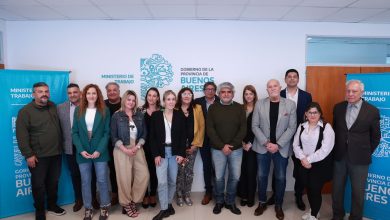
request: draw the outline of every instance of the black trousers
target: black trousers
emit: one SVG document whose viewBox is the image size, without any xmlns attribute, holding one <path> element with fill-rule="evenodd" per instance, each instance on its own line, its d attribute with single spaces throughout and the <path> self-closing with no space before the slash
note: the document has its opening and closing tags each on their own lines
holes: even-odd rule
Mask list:
<svg viewBox="0 0 390 220">
<path fill-rule="evenodd" d="M 149 147 L 144 145 L 144 150 L 147 163 L 150 176 L 150 189 L 148 188 L 145 193 L 145 197 L 148 196 L 156 196 L 157 189 L 158 183 L 158 179 L 157 179 L 155 163 L 154 158 L 152 155 L 151 150 Z"/>
<path fill-rule="evenodd" d="M 243 150 L 243 155 L 241 167 L 241 175 L 238 183 L 237 190 L 237 195 L 241 197 L 243 199 L 248 201 L 249 202 L 254 202 L 256 192 L 257 182 L 257 160 L 256 153 L 251 149 L 248 151 Z"/>
<path fill-rule="evenodd" d="M 114 161 L 113 152 L 114 146 L 110 145 L 112 144 L 110 142 L 108 147 L 110 156 L 110 160 L 108 162 L 109 169 L 110 171 L 110 175 L 111 189 L 112 193 L 118 193 L 118 189 L 116 177 L 116 173 Z M 96 175 L 92 175 L 95 176 L 95 181 L 91 181 L 96 183 L 96 181 Z M 95 183 L 95 188 L 96 186 L 96 184 Z"/>
<path fill-rule="evenodd" d="M 66 154 L 66 158 L 71 177 L 74 193 L 75 200 L 79 200 L 82 201 L 81 182 L 81 178 L 79 168 L 76 159 L 76 155 L 72 154 Z M 95 185 L 95 195 L 96 193 L 96 183 Z"/>
<path fill-rule="evenodd" d="M 57 156 L 43 157 L 37 157 L 38 161 L 35 168 L 29 168 L 31 174 L 31 178 L 32 192 L 34 201 L 34 205 L 37 213 L 45 213 L 45 196 L 47 196 L 47 204 L 49 209 L 57 205 L 57 197 L 59 179 L 61 172 L 62 155 L 55 155 Z"/>
<path fill-rule="evenodd" d="M 206 194 L 207 193 L 212 195 L 213 193 L 212 180 L 213 182 L 213 168 L 212 161 L 211 150 L 210 146 L 202 146 L 204 147 L 200 147 L 199 149 L 203 164 L 203 171 Z"/>
<path fill-rule="evenodd" d="M 317 215 L 321 207 L 322 201 L 322 194 L 321 192 L 324 185 L 326 181 L 326 179 L 323 174 L 327 172 L 327 170 L 321 170 L 317 165 L 319 164 L 312 164 L 312 169 L 308 169 L 304 168 L 301 164 L 299 167 L 295 167 L 296 169 L 296 177 L 297 181 L 299 179 L 303 185 L 307 190 L 307 195 L 311 210 L 311 215 L 317 217 Z"/>
</svg>

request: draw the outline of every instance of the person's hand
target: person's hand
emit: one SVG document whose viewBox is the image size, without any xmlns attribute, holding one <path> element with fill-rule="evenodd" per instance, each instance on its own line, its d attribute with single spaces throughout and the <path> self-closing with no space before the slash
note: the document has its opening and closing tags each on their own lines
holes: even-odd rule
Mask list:
<svg viewBox="0 0 390 220">
<path fill-rule="evenodd" d="M 155 164 L 156 166 L 160 166 L 160 165 L 162 161 L 162 160 L 161 156 L 157 156 L 156 158 L 155 156 Z"/>
<path fill-rule="evenodd" d="M 95 159 L 100 157 L 100 152 L 96 151 L 91 155 L 92 160 L 93 159 Z"/>
<path fill-rule="evenodd" d="M 34 168 L 36 167 L 36 163 L 38 163 L 38 160 L 36 156 L 34 155 L 28 158 L 27 159 L 27 163 L 30 168 Z"/>
<path fill-rule="evenodd" d="M 181 164 L 183 162 L 184 158 L 181 156 L 176 156 L 176 160 L 178 164 Z"/>
<path fill-rule="evenodd" d="M 228 155 L 232 152 L 231 148 L 234 147 L 228 144 L 225 144 L 223 148 L 222 147 L 222 152 L 225 153 L 223 154 L 227 156 Z"/>
<path fill-rule="evenodd" d="M 243 148 L 245 151 L 249 151 L 252 146 L 252 145 L 249 141 L 247 144 L 243 144 Z"/>
<path fill-rule="evenodd" d="M 301 165 L 307 169 L 310 169 L 311 167 L 311 163 L 307 160 L 306 156 L 305 158 L 301 159 Z"/>
<path fill-rule="evenodd" d="M 266 147 L 267 151 L 268 151 L 273 154 L 277 152 L 279 150 L 279 146 L 276 144 L 271 143 L 267 143 Z"/>
<path fill-rule="evenodd" d="M 92 155 L 85 151 L 83 151 L 79 153 L 83 156 L 83 157 L 87 159 L 91 159 L 92 157 Z"/>
<path fill-rule="evenodd" d="M 198 148 L 195 146 L 191 146 L 190 148 L 186 149 L 186 154 L 190 155 L 194 153 L 193 152 Z"/>
</svg>

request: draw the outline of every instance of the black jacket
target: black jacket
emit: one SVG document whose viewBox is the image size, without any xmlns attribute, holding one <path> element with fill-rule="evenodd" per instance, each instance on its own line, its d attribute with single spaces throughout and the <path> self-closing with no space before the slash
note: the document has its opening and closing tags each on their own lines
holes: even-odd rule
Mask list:
<svg viewBox="0 0 390 220">
<path fill-rule="evenodd" d="M 344 100 L 343 102 L 336 104 L 333 111 L 333 126 L 335 133 L 335 147 L 334 145 L 335 160 L 342 160 L 346 154 L 347 161 L 352 164 L 361 165 L 367 165 L 371 163 L 371 156 L 380 142 L 381 135 L 380 128 L 380 115 L 378 109 L 365 101 L 363 101 L 360 111 L 354 123 L 348 131 L 345 117 L 348 103 Z"/>
<path fill-rule="evenodd" d="M 157 111 L 153 113 L 151 118 L 150 139 L 150 144 L 153 157 L 161 156 L 163 159 L 165 156 L 165 127 L 163 111 Z M 171 136 L 172 144 L 171 142 L 172 151 L 172 155 L 185 156 L 186 140 L 186 136 L 185 117 L 183 113 L 174 109 L 173 114 L 171 130 Z"/>
<path fill-rule="evenodd" d="M 207 134 L 207 126 L 206 122 L 207 114 L 207 108 L 206 99 L 204 95 L 203 97 L 197 98 L 193 101 L 197 104 L 201 105 L 203 113 L 203 114 L 205 121 L 205 133 L 204 137 L 203 146 L 210 146 L 210 142 L 209 138 Z M 218 96 L 215 96 L 215 100 L 214 103 L 217 102 L 221 101 L 220 100 Z"/>
</svg>

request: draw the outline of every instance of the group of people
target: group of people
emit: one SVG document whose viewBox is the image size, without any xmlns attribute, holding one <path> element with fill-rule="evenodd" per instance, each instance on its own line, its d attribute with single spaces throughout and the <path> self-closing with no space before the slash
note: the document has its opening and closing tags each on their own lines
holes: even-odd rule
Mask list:
<svg viewBox="0 0 390 220">
<path fill-rule="evenodd" d="M 302 198 L 305 188 L 311 209 L 301 217 L 305 220 L 318 220 L 322 200 L 321 191 L 326 182 L 333 180 L 332 204 L 334 220 L 341 220 L 345 216 L 344 203 L 344 193 L 347 177 L 351 178 L 352 192 L 352 207 L 349 220 L 362 219 L 365 185 L 372 153 L 380 142 L 379 110 L 362 99 L 364 84 L 356 79 L 346 83 L 346 100 L 336 105 L 333 114 L 333 127 L 323 119 L 323 113 L 319 104 L 312 101 L 311 94 L 298 88 L 299 74 L 294 68 L 285 73 L 286 88 L 282 90 L 280 82 L 274 78 L 268 81 L 266 87 L 268 97 L 259 100 L 255 87 L 251 85 L 245 86 L 242 93 L 243 105 L 233 101 L 236 92 L 233 83 L 225 82 L 217 86 L 214 82 L 206 82 L 203 88 L 204 96 L 196 99 L 191 88 L 182 88 L 177 94 L 170 89 L 163 93 L 161 104 L 159 89 L 152 87 L 147 91 L 144 104 L 140 107 L 137 94 L 131 90 L 125 91 L 121 98 L 119 84 L 112 82 L 105 85 L 108 99 L 104 100 L 101 89 L 96 84 L 89 84 L 81 90 L 77 84 L 72 83 L 67 86 L 68 100 L 57 106 L 51 102 L 49 88 L 45 82 L 33 84 L 33 101 L 20 110 L 16 123 L 16 134 L 21 153 L 25 157 L 30 170 L 36 220 L 46 219 L 46 201 L 48 212 L 57 215 L 64 215 L 66 211 L 57 205 L 57 190 L 61 167 L 62 152 L 65 153 L 72 180 L 75 198 L 73 212 L 85 207 L 84 220 L 91 220 L 95 209 L 100 209 L 99 220 L 108 219 L 110 206 L 119 203 L 122 207 L 122 213 L 134 218 L 140 214 L 138 204 L 145 208 L 157 206 L 157 196 L 161 210 L 152 220 L 160 220 L 176 213 L 172 205 L 175 197 L 177 206 L 192 205 L 191 190 L 194 175 L 193 168 L 198 150 L 203 162 L 205 193 L 201 203 L 206 206 L 213 198 L 215 202 L 213 213 L 218 214 L 225 208 L 238 215 L 242 213 L 235 203 L 237 194 L 240 198 L 240 205 L 251 207 L 255 205 L 256 188 L 258 192 L 258 205 L 254 212 L 255 217 L 262 215 L 270 205 L 274 205 L 276 219 L 284 219 L 283 202 L 286 185 L 286 169 L 290 155 L 294 163 L 295 193 L 296 205 L 301 211 L 307 208 Z M 266 194 L 271 161 L 273 165 L 272 184 L 273 195 L 268 199 Z M 228 180 L 224 181 L 226 168 L 228 172 Z M 97 197 L 96 184 L 100 189 Z"/>
</svg>

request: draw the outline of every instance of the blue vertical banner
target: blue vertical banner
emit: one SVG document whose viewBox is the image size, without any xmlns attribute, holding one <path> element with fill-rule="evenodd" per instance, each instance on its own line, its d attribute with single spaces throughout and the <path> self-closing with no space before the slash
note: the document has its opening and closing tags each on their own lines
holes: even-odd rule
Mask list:
<svg viewBox="0 0 390 220">
<path fill-rule="evenodd" d="M 381 135 L 382 137 L 379 145 L 373 154 L 372 159 L 372 163 L 369 168 L 365 195 L 364 216 L 376 220 L 382 220 L 389 219 L 390 207 L 390 127 L 390 73 L 373 73 L 368 74 L 347 74 L 347 80 L 355 79 L 363 82 L 365 87 L 363 97 L 366 101 L 375 106 L 380 110 L 381 120 L 380 118 Z M 348 181 L 345 198 L 345 206 L 349 211 L 351 204 L 351 191 L 350 184 Z"/>
<path fill-rule="evenodd" d="M 16 137 L 16 120 L 19 110 L 33 99 L 32 94 L 33 90 L 32 85 L 37 82 L 45 82 L 49 85 L 50 95 L 50 100 L 57 104 L 65 101 L 67 97 L 66 88 L 69 82 L 69 71 L 39 71 L 17 70 L 0 70 L 0 94 L 2 106 L 0 109 L 0 129 L 1 139 L 0 146 L 1 150 L 0 159 L 1 163 L 0 170 L 0 218 L 33 211 L 34 209 L 33 204 L 31 182 L 31 175 L 27 166 L 25 158 L 20 153 Z M 58 203 L 65 204 L 73 202 L 73 190 L 69 174 L 64 163 L 60 179 Z"/>
</svg>

